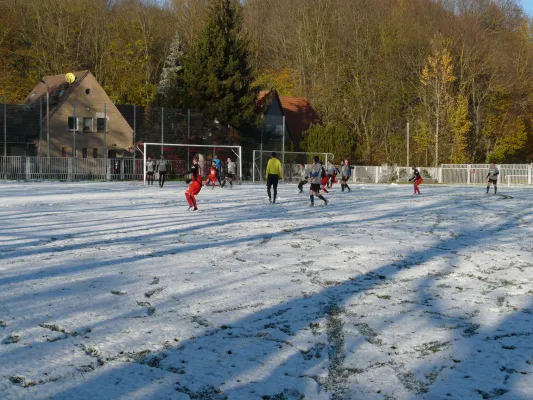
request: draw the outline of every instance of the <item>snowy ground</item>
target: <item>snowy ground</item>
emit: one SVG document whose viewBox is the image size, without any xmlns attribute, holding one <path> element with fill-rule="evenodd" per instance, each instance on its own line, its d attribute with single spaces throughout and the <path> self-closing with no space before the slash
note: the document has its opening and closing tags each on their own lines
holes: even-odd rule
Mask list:
<svg viewBox="0 0 533 400">
<path fill-rule="evenodd" d="M 264 185 L 245 185 L 232 189 L 204 189 L 198 197 L 200 213 L 187 212 L 183 184 L 170 183 L 163 189 L 131 183 L 2 183 L 0 187 L 0 399 L 238 399 L 247 400 L 356 399 L 532 399 L 533 386 L 533 189 L 501 188 L 502 195 L 485 195 L 483 187 L 422 186 L 422 197 L 413 197 L 410 186 L 355 186 L 351 193 L 341 193 L 338 187 L 329 195 L 330 206 L 309 208 L 307 195 L 297 195 L 295 185 L 281 186 L 279 205 L 266 204 Z"/>
</svg>

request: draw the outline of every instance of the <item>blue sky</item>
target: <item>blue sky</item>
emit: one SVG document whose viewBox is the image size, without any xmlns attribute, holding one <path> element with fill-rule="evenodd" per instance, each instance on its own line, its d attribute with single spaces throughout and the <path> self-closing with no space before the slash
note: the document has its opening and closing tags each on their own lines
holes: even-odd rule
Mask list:
<svg viewBox="0 0 533 400">
<path fill-rule="evenodd" d="M 521 2 L 525 12 L 529 14 L 529 15 L 533 17 L 533 0 L 521 0 Z"/>
</svg>

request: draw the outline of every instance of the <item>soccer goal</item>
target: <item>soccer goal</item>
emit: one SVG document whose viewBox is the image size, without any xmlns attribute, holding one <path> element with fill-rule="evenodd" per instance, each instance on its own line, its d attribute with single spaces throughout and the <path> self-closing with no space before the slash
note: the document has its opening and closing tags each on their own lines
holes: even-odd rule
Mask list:
<svg viewBox="0 0 533 400">
<path fill-rule="evenodd" d="M 143 160 L 143 182 L 146 186 L 147 174 L 147 158 L 150 157 L 157 161 L 163 153 L 170 164 L 169 176 L 181 176 L 190 169 L 193 157 L 198 156 L 199 158 L 200 172 L 204 178 L 207 174 L 209 166 L 215 155 L 221 160 L 224 169 L 228 167 L 226 161 L 229 157 L 236 165 L 237 179 L 242 180 L 242 153 L 241 146 L 221 145 L 178 144 L 168 143 L 144 143 Z"/>
<path fill-rule="evenodd" d="M 282 163 L 284 180 L 285 181 L 291 182 L 300 180 L 299 171 L 299 164 L 304 164 L 308 165 L 313 163 L 314 156 L 318 156 L 321 162 L 323 162 L 325 166 L 328 161 L 334 161 L 334 153 L 308 152 L 282 152 L 276 151 L 278 157 Z M 267 164 L 274 150 L 253 150 L 253 182 L 266 180 L 265 173 Z"/>
</svg>

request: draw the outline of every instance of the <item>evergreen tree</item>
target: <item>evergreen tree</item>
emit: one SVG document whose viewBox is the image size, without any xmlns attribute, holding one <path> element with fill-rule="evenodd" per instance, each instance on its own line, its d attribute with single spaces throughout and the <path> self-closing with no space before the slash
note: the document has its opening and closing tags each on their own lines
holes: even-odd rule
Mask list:
<svg viewBox="0 0 533 400">
<path fill-rule="evenodd" d="M 335 160 L 341 160 L 352 157 L 355 151 L 356 141 L 355 133 L 342 123 L 329 123 L 326 125 L 311 125 L 308 130 L 304 132 L 301 144 L 302 148 L 308 152 L 319 152 L 323 153 L 327 152 L 335 154 Z"/>
<path fill-rule="evenodd" d="M 157 105 L 166 107 L 179 108 L 183 106 L 185 94 L 184 78 L 184 71 L 182 63 L 184 56 L 183 46 L 179 35 L 177 32 L 170 46 L 169 53 L 166 59 L 161 75 L 159 84 L 157 90 L 156 101 Z"/>
<path fill-rule="evenodd" d="M 235 0 L 212 0 L 210 5 L 207 23 L 194 48 L 186 58 L 184 63 L 185 71 L 184 75 L 188 94 L 189 105 L 200 110 L 208 119 L 218 126 L 227 141 L 230 127 L 239 128 L 251 121 L 253 117 L 253 109 L 256 98 L 256 93 L 251 87 L 253 76 L 249 61 L 250 56 L 242 29 L 242 17 L 240 11 L 241 5 Z"/>
</svg>

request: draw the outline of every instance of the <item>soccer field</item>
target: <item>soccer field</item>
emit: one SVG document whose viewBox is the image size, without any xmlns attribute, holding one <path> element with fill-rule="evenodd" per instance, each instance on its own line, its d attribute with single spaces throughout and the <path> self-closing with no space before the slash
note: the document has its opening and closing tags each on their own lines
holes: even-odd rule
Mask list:
<svg viewBox="0 0 533 400">
<path fill-rule="evenodd" d="M 232 189 L 203 189 L 197 198 L 200 212 L 188 212 L 183 183 L 170 182 L 163 188 L 132 183 L 0 183 L 0 399 L 199 399 L 206 400 L 397 399 L 531 399 L 533 391 L 533 189 L 500 187 L 501 195 L 486 195 L 484 187 L 421 186 L 422 196 L 412 196 L 412 186 L 354 185 L 351 193 L 342 193 L 338 184 L 328 196 L 329 205 L 310 208 L 308 194 L 298 195 L 296 185 L 280 185 L 278 205 L 268 204 L 264 185 L 243 184 Z"/>
</svg>

